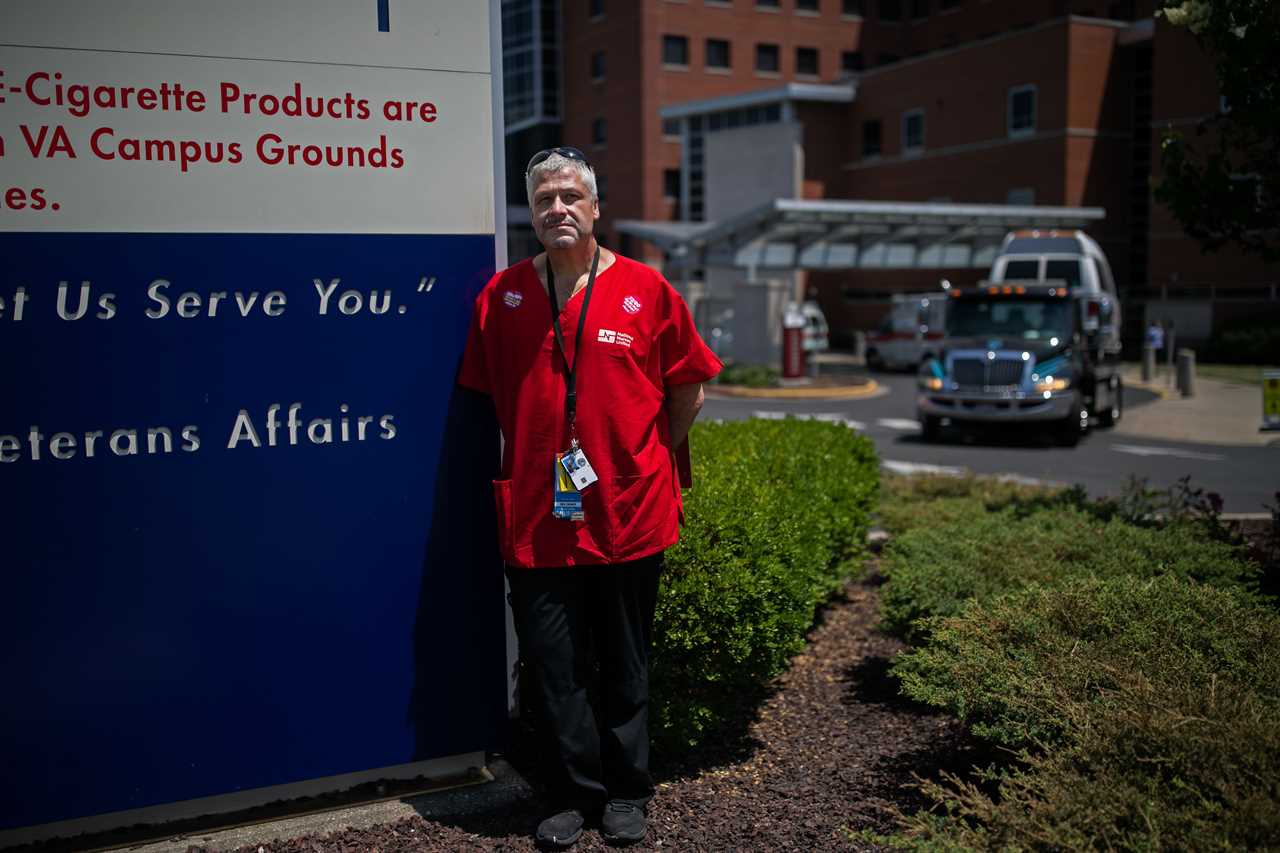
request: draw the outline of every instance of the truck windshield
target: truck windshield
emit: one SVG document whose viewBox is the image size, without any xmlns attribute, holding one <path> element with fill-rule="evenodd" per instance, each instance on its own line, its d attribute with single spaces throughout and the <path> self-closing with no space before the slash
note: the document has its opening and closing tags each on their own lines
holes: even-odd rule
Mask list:
<svg viewBox="0 0 1280 853">
<path fill-rule="evenodd" d="M 1078 260 L 1073 259 L 1069 260 L 1047 260 L 1046 265 L 1045 281 L 1059 280 L 1065 281 L 1072 288 L 1078 287 L 1081 283 L 1081 266 Z"/>
<path fill-rule="evenodd" d="M 1067 339 L 1071 334 L 1071 301 L 1063 299 L 1044 299 L 1021 298 L 996 300 L 957 299 L 950 304 L 946 324 L 948 337 L 996 337 L 1030 340 Z"/>
</svg>

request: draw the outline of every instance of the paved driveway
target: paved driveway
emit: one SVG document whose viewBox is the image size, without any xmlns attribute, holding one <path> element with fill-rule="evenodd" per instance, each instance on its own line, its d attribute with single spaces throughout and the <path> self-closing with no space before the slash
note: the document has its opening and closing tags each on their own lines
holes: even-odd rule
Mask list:
<svg viewBox="0 0 1280 853">
<path fill-rule="evenodd" d="M 1149 439 L 1132 431 L 1093 430 L 1074 448 L 1058 447 L 1037 434 L 1015 431 L 958 437 L 940 444 L 923 443 L 915 416 L 915 376 L 899 374 L 876 374 L 888 394 L 864 400 L 776 400 L 709 398 L 701 417 L 731 419 L 796 415 L 842 422 L 873 439 L 887 469 L 901 471 L 942 470 L 1011 475 L 1034 480 L 1083 485 L 1093 495 L 1117 494 L 1131 477 L 1146 478 L 1150 485 L 1164 489 L 1189 474 L 1193 485 L 1222 494 L 1227 512 L 1261 512 L 1280 487 L 1280 448 L 1233 446 L 1206 443 Z M 1164 403 L 1148 391 L 1126 388 L 1125 405 L 1129 412 L 1153 417 Z"/>
</svg>

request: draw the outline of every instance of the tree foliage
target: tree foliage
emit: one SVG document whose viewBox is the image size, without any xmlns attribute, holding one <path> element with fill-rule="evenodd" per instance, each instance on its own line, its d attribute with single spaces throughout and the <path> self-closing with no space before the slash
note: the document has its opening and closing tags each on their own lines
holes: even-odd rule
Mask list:
<svg viewBox="0 0 1280 853">
<path fill-rule="evenodd" d="M 1230 244 L 1271 261 L 1280 260 L 1280 62 L 1276 61 L 1275 46 L 1280 38 L 1280 4 L 1274 0 L 1165 0 L 1159 14 L 1172 25 L 1188 29 L 1213 60 L 1224 106 L 1217 114 L 1200 122 L 1190 136 L 1168 128 L 1161 143 L 1163 177 L 1155 192 L 1156 199 L 1168 207 L 1187 232 L 1209 252 Z"/>
</svg>

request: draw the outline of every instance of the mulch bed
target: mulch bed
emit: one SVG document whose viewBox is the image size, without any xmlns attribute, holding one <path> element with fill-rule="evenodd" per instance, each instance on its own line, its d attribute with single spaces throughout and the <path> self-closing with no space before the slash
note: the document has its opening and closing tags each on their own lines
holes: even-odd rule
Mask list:
<svg viewBox="0 0 1280 853">
<path fill-rule="evenodd" d="M 868 849 L 849 838 L 848 829 L 891 830 L 893 806 L 911 810 L 922 805 L 912 786 L 913 775 L 934 776 L 941 769 L 961 770 L 981 761 L 981 754 L 957 721 L 901 700 L 886 668 L 902 644 L 875 631 L 877 578 L 850 585 L 824 610 L 807 647 L 760 701 L 742 709 L 741 720 L 730 722 L 727 735 L 713 744 L 679 757 L 655 755 L 657 792 L 651 805 L 649 838 L 628 850 L 801 851 Z M 526 851 L 536 849 L 530 834 L 542 815 L 540 803 L 528 800 L 508 811 L 429 820 L 419 817 L 323 837 L 303 837 L 243 848 L 243 853 L 328 853 L 332 851 Z M 610 849 L 592 828 L 573 849 L 583 851 Z M 536 773 L 513 754 L 509 759 L 537 786 Z"/>
</svg>

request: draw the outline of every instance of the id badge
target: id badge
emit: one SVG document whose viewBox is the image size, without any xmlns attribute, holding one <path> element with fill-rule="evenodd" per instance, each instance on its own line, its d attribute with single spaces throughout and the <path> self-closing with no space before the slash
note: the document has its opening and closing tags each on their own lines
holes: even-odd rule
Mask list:
<svg viewBox="0 0 1280 853">
<path fill-rule="evenodd" d="M 566 520 L 581 521 L 585 520 L 582 504 L 582 495 L 575 486 L 568 472 L 558 458 L 553 465 L 553 517 Z"/>
<path fill-rule="evenodd" d="M 560 456 L 560 464 L 569 475 L 575 487 L 581 491 L 599 480 L 581 448 L 575 447 Z"/>
</svg>

